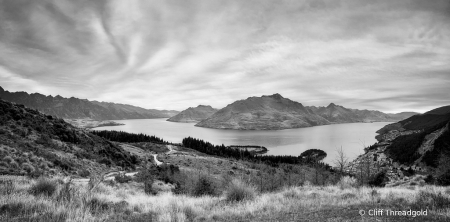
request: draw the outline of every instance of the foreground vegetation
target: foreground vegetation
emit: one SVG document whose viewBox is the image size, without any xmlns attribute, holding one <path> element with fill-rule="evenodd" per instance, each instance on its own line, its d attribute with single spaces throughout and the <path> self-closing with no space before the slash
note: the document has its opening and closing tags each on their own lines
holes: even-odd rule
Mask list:
<svg viewBox="0 0 450 222">
<path fill-rule="evenodd" d="M 403 210 L 427 210 L 427 216 L 407 217 L 398 216 L 376 217 L 380 219 L 388 219 L 392 221 L 412 220 L 417 221 L 448 221 L 450 217 L 450 189 L 436 186 L 381 188 L 358 187 L 353 179 L 346 177 L 335 185 L 319 186 L 311 186 L 307 183 L 302 186 L 286 187 L 274 192 L 260 193 L 248 183 L 235 178 L 226 188 L 223 192 L 218 194 L 200 195 L 175 194 L 171 192 L 159 192 L 155 195 L 146 193 L 145 186 L 135 181 L 124 183 L 103 182 L 97 183 L 93 180 L 87 183 L 72 181 L 66 181 L 62 178 L 56 179 L 37 179 L 29 180 L 23 177 L 3 177 L 0 181 L 0 221 L 185 221 L 267 221 L 271 220 L 286 221 L 361 221 L 360 210 L 380 209 Z M 375 217 L 371 217 L 366 214 L 362 217 L 367 221 L 375 221 Z"/>
</svg>

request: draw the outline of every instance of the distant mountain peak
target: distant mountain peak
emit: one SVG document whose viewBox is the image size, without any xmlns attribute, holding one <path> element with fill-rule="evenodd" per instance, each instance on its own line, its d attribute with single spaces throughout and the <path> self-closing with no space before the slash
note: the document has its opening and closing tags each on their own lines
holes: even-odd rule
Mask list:
<svg viewBox="0 0 450 222">
<path fill-rule="evenodd" d="M 167 121 L 174 122 L 199 122 L 207 118 L 213 114 L 218 110 L 213 108 L 209 105 L 199 105 L 196 107 L 189 107 L 188 109 L 184 110 L 176 115 L 171 117 L 172 118 L 167 119 Z"/>
<path fill-rule="evenodd" d="M 278 93 L 275 93 L 275 94 L 267 96 L 262 96 L 265 97 L 270 97 L 276 99 L 281 99 L 285 98 Z"/>
<path fill-rule="evenodd" d="M 333 103 L 330 103 L 327 107 L 327 108 L 336 107 L 337 105 Z"/>
<path fill-rule="evenodd" d="M 0 85 L 0 92 L 4 92 L 5 91 Z"/>
</svg>

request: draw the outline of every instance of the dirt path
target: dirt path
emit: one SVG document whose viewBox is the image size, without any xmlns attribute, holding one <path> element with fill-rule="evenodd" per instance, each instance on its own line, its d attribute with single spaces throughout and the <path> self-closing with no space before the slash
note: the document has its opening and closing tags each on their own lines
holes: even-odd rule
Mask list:
<svg viewBox="0 0 450 222">
<path fill-rule="evenodd" d="M 176 152 L 173 148 L 173 145 L 166 145 L 166 147 L 170 150 L 165 153 L 166 155 Z M 157 159 L 157 155 L 159 154 L 152 154 L 154 158 L 154 160 L 157 166 L 161 165 L 162 164 L 164 163 L 160 161 Z"/>
<path fill-rule="evenodd" d="M 160 164 L 164 164 L 157 159 L 157 154 L 152 154 L 154 158 L 154 160 L 157 166 L 162 165 Z"/>
</svg>

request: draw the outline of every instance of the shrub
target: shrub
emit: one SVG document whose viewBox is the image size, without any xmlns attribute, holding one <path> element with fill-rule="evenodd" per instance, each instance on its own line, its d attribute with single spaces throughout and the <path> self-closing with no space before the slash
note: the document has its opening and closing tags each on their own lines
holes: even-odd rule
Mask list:
<svg viewBox="0 0 450 222">
<path fill-rule="evenodd" d="M 432 175 L 428 175 L 424 180 L 427 184 L 433 184 L 435 181 L 434 177 Z"/>
<path fill-rule="evenodd" d="M 233 179 L 233 180 L 228 187 L 226 193 L 226 200 L 230 202 L 234 202 L 254 199 L 256 195 L 256 191 L 255 187 L 252 186 L 243 182 L 242 181 L 237 179 Z"/>
<path fill-rule="evenodd" d="M 119 183 L 127 183 L 132 180 L 132 178 L 128 176 L 127 176 L 124 174 L 120 174 L 116 176 L 115 177 L 115 181 Z"/>
<path fill-rule="evenodd" d="M 450 185 L 450 170 L 447 170 L 446 172 L 440 175 L 436 178 L 436 181 L 438 185 L 446 186 Z"/>
<path fill-rule="evenodd" d="M 348 199 L 352 199 L 357 197 L 356 194 L 350 193 L 345 193 L 341 195 L 341 198 L 345 200 Z"/>
<path fill-rule="evenodd" d="M 6 215 L 13 216 L 13 217 L 22 215 L 23 212 L 25 208 L 26 208 L 24 203 L 19 202 L 17 203 L 8 203 L 0 207 L 0 215 Z"/>
<path fill-rule="evenodd" d="M 56 181 L 55 183 L 54 181 L 47 179 L 40 179 L 29 189 L 29 193 L 36 196 L 39 195 L 41 195 L 52 196 L 55 191 L 56 191 L 57 187 Z"/>
<path fill-rule="evenodd" d="M 370 177 L 368 183 L 371 186 L 381 187 L 385 186 L 385 185 L 388 181 L 385 170 Z"/>
<path fill-rule="evenodd" d="M 108 210 L 112 207 L 112 203 L 100 199 L 96 197 L 94 197 L 88 201 L 86 206 L 90 209 L 91 213 L 95 214 L 97 213 L 101 213 Z"/>
<path fill-rule="evenodd" d="M 153 188 L 153 181 L 154 180 L 150 179 L 146 181 L 144 181 L 144 192 L 148 195 L 155 195 L 157 193 Z"/>
<path fill-rule="evenodd" d="M 194 187 L 193 194 L 195 196 L 210 195 L 214 195 L 218 192 L 215 191 L 217 191 L 211 178 L 210 178 L 205 175 L 201 175 L 203 176 L 200 176 L 197 182 Z"/>
<path fill-rule="evenodd" d="M 74 196 L 74 191 L 72 187 L 71 188 L 71 183 L 70 181 L 66 183 L 65 182 L 62 188 L 60 190 L 57 197 L 56 196 L 57 201 L 61 202 L 62 201 L 69 202 L 71 201 L 73 196 Z"/>
<path fill-rule="evenodd" d="M 6 163 L 10 163 L 14 162 L 14 159 L 13 158 L 9 156 L 5 156 L 3 159 Z"/>
<path fill-rule="evenodd" d="M 80 170 L 78 173 L 79 176 L 84 177 L 89 177 L 90 176 L 90 172 L 88 170 L 84 169 L 85 170 Z"/>
<path fill-rule="evenodd" d="M 416 209 L 424 209 L 428 208 L 433 210 L 446 209 L 450 208 L 450 198 L 449 198 L 441 193 L 434 193 L 423 191 L 421 191 L 416 197 L 415 201 L 413 202 L 412 207 Z"/>
<path fill-rule="evenodd" d="M 341 189 L 346 189 L 354 187 L 356 187 L 358 183 L 357 184 L 357 180 L 353 177 L 347 176 L 345 176 L 341 178 L 337 184 L 340 188 Z"/>
<path fill-rule="evenodd" d="M 31 173 L 31 172 L 35 171 L 35 169 L 31 164 L 27 163 L 23 163 L 22 165 L 22 169 L 24 169 L 27 173 Z"/>
</svg>

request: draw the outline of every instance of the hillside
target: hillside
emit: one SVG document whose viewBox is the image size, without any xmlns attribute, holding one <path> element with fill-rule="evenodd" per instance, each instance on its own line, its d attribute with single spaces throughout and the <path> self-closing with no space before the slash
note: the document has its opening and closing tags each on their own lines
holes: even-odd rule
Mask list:
<svg viewBox="0 0 450 222">
<path fill-rule="evenodd" d="M 368 122 L 383 121 L 398 121 L 415 113 L 404 113 L 401 115 L 386 114 L 378 111 L 349 109 L 332 103 L 326 107 L 318 107 L 310 106 L 306 107 L 299 103 L 283 97 L 279 93 L 274 95 L 258 97 L 250 97 L 245 100 L 240 100 L 233 103 L 218 111 L 208 118 L 196 124 L 196 126 L 212 128 L 225 129 L 258 130 L 272 130 L 297 128 L 340 123 Z"/>
<path fill-rule="evenodd" d="M 450 166 L 448 163 L 450 159 L 450 106 L 444 106 L 422 114 L 413 116 L 401 121 L 388 125 L 377 131 L 377 143 L 367 148 L 366 153 L 357 158 L 351 165 L 363 164 L 370 165 L 374 171 L 386 171 L 388 179 L 393 182 L 415 174 L 430 175 L 436 179 L 436 183 L 450 185 Z"/>
<path fill-rule="evenodd" d="M 9 92 L 0 87 L 0 98 L 6 101 L 22 104 L 29 108 L 36 109 L 48 115 L 51 115 L 66 119 L 82 119 L 105 120 L 136 119 L 163 118 L 168 118 L 178 113 L 178 111 L 168 110 L 164 110 L 146 109 L 129 105 L 103 102 L 91 101 L 86 99 L 70 98 L 65 98 L 58 95 L 54 97 L 52 96 L 47 96 L 37 93 L 29 94 L 25 92 Z"/>
<path fill-rule="evenodd" d="M 66 123 L 63 119 L 56 118 L 52 116 L 43 114 L 35 110 L 27 108 L 23 106 L 0 100 L 0 174 L 25 175 L 43 175 L 67 174 L 72 175 L 84 170 L 91 172 L 106 172 L 112 169 L 133 169 L 138 161 L 135 157 L 109 141 Z"/>
<path fill-rule="evenodd" d="M 168 119 L 167 121 L 176 122 L 199 122 L 209 117 L 215 113 L 218 110 L 213 108 L 210 106 L 200 105 L 196 107 L 191 107 L 187 109 Z"/>
</svg>

